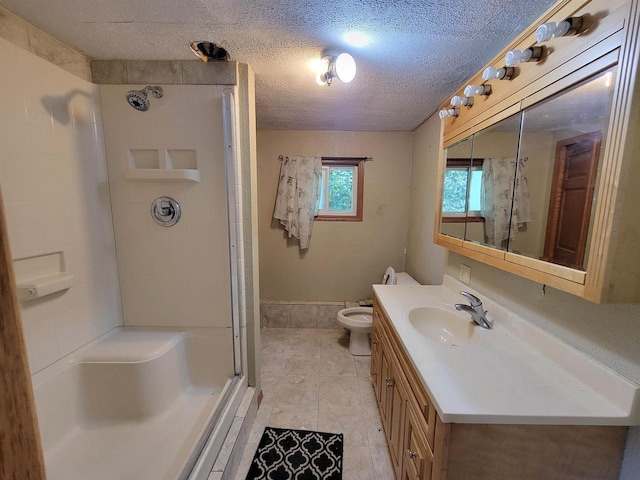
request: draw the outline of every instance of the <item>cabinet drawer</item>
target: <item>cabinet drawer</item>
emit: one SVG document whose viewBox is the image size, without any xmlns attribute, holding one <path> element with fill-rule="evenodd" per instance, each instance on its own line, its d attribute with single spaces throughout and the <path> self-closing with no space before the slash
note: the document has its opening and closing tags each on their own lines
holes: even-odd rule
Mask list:
<svg viewBox="0 0 640 480">
<path fill-rule="evenodd" d="M 420 420 L 426 427 L 425 435 L 431 451 L 433 452 L 435 434 L 436 416 L 437 414 L 435 408 L 424 391 L 420 386 L 420 384 L 416 379 L 412 379 L 413 384 L 415 387 L 411 390 L 414 395 L 413 399 L 415 403 L 414 407 L 418 413 Z"/>
<path fill-rule="evenodd" d="M 402 480 L 430 480 L 432 477 L 433 456 L 432 451 L 427 442 L 426 436 L 414 408 L 410 405 L 407 409 L 407 421 L 405 427 L 405 433 L 403 471 Z"/>
</svg>

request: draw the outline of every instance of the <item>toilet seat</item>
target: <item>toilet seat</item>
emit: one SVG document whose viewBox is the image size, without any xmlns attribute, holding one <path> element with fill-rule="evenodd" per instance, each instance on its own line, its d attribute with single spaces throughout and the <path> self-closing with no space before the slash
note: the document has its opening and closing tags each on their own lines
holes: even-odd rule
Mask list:
<svg viewBox="0 0 640 480">
<path fill-rule="evenodd" d="M 343 309 L 338 312 L 338 321 L 345 326 L 349 328 L 371 328 L 372 322 L 373 308 L 369 307 L 353 307 Z"/>
</svg>

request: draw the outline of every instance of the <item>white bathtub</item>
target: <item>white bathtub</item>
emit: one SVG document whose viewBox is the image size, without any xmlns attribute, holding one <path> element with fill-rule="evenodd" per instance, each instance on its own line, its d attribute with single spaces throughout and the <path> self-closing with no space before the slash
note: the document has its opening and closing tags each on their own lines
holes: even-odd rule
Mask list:
<svg viewBox="0 0 640 480">
<path fill-rule="evenodd" d="M 173 480 L 185 476 L 185 468 L 203 442 L 206 429 L 233 374 L 231 329 L 206 328 L 183 330 L 119 327 L 33 376 L 34 387 L 48 480 Z"/>
</svg>

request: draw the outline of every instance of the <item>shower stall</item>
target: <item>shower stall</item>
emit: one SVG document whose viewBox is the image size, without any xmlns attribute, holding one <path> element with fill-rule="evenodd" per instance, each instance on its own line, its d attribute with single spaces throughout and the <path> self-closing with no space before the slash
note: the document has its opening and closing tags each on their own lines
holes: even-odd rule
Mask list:
<svg viewBox="0 0 640 480">
<path fill-rule="evenodd" d="M 246 228 L 243 200 L 239 133 L 244 121 L 236 98 L 245 94 L 239 85 L 97 85 L 84 81 L 0 39 L 0 60 L 13 67 L 1 77 L 7 93 L 0 97 L 3 155 L 0 173 L 18 292 L 25 293 L 20 303 L 48 479 L 206 480 L 247 388 L 247 278 L 244 259 Z M 30 79 L 47 79 L 45 88 L 37 90 Z M 24 107 L 6 102 L 18 97 Z M 52 290 L 50 278 L 61 279 Z"/>
<path fill-rule="evenodd" d="M 166 479 L 206 478 L 234 411 L 247 384 L 243 372 L 240 324 L 245 322 L 239 302 L 243 292 L 240 273 L 244 267 L 237 243 L 241 232 L 241 200 L 237 153 L 235 97 L 233 89 L 220 86 L 170 86 L 151 104 L 145 96 L 150 87 L 131 93 L 128 86 L 100 86 L 111 205 L 124 323 L 33 376 L 48 474 L 51 480 Z M 164 91 L 155 86 L 153 92 Z"/>
</svg>

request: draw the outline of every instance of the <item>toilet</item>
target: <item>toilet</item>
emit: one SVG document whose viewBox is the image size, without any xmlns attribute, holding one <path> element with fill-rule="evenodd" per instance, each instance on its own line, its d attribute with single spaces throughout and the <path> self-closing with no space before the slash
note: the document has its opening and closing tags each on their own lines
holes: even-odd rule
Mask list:
<svg viewBox="0 0 640 480">
<path fill-rule="evenodd" d="M 337 315 L 337 321 L 344 327 L 350 330 L 349 351 L 352 355 L 356 356 L 371 355 L 371 349 L 369 335 L 372 327 L 373 307 L 352 307 L 340 310 Z"/>
<path fill-rule="evenodd" d="M 350 331 L 349 350 L 352 355 L 357 356 L 366 356 L 371 354 L 371 348 L 369 335 L 372 327 L 373 312 L 373 308 L 369 307 L 351 307 L 340 310 L 337 315 L 337 322 Z M 396 273 L 392 267 L 388 267 L 383 277 L 383 284 L 388 285 L 419 285 L 419 283 L 405 272 Z"/>
</svg>

